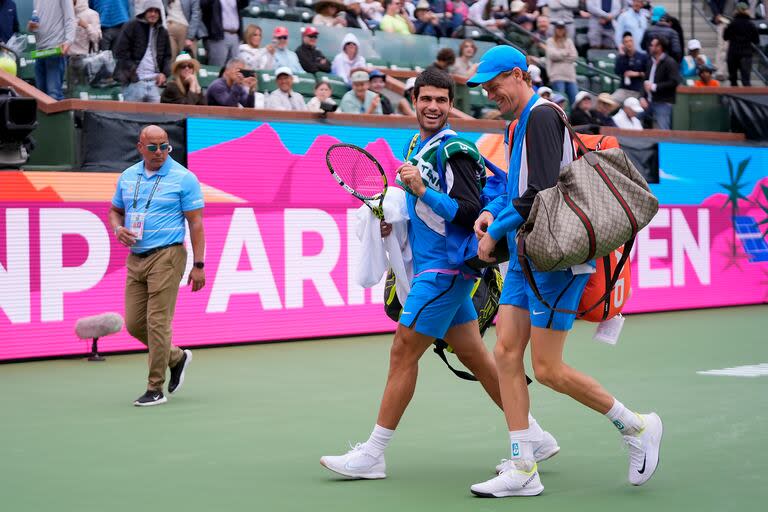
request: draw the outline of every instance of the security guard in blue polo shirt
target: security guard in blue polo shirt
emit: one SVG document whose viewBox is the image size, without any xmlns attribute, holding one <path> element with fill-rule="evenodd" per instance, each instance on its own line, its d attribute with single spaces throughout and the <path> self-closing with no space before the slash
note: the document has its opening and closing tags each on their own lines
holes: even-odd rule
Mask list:
<svg viewBox="0 0 768 512">
<path fill-rule="evenodd" d="M 125 170 L 119 178 L 109 215 L 110 223 L 119 242 L 131 249 L 128 257 L 125 302 L 125 321 L 128 332 L 149 348 L 149 374 L 147 392 L 134 401 L 135 406 L 150 406 L 165 403 L 167 399 L 163 392 L 167 367 L 170 368 L 169 395 L 177 392 L 183 384 L 186 370 L 192 359 L 192 352 L 172 345 L 171 328 L 180 282 L 185 269 L 187 253 L 183 243 L 185 235 L 185 219 L 189 226 L 194 259 L 188 282 L 194 293 L 205 286 L 204 261 L 205 244 L 202 216 L 204 201 L 199 182 L 193 173 L 168 156 L 172 149 L 166 132 L 158 126 L 151 125 L 142 129 L 137 147 L 144 160 Z"/>
</svg>

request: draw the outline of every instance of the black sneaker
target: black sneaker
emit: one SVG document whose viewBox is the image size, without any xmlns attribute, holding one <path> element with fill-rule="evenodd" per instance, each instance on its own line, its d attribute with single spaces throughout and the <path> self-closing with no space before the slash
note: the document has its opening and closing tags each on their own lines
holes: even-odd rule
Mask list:
<svg viewBox="0 0 768 512">
<path fill-rule="evenodd" d="M 145 393 L 134 401 L 134 405 L 143 407 L 146 406 L 152 406 L 162 404 L 167 402 L 167 397 L 165 397 L 162 391 L 147 390 Z"/>
<path fill-rule="evenodd" d="M 184 382 L 185 372 L 187 368 L 192 360 L 192 354 L 190 350 L 184 350 L 182 359 L 175 366 L 170 369 L 170 379 L 168 385 L 168 390 L 169 394 L 173 394 L 181 388 Z"/>
</svg>

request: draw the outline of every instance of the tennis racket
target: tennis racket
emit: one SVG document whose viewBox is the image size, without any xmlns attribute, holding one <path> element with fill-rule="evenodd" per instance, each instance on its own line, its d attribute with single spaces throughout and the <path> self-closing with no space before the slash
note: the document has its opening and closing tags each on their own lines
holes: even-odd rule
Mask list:
<svg viewBox="0 0 768 512">
<path fill-rule="evenodd" d="M 345 190 L 368 206 L 377 218 L 384 221 L 383 202 L 388 186 L 387 178 L 379 162 L 367 151 L 357 146 L 351 144 L 340 143 L 332 145 L 326 152 L 326 163 L 331 174 L 334 178 Z"/>
</svg>

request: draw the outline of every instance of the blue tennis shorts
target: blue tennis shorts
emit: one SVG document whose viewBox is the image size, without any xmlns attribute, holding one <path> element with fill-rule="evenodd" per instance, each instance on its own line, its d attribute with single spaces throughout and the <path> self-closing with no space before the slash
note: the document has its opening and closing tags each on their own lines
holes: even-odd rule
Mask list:
<svg viewBox="0 0 768 512">
<path fill-rule="evenodd" d="M 413 328 L 418 333 L 435 338 L 442 339 L 451 327 L 478 319 L 471 297 L 471 293 L 475 283 L 475 279 L 468 279 L 460 275 L 454 275 L 429 272 L 425 272 L 414 279 L 400 317 L 400 323 L 407 327 Z"/>
<path fill-rule="evenodd" d="M 532 326 L 557 330 L 571 330 L 576 315 L 571 314 L 555 312 L 543 305 L 536 297 L 533 291 L 529 286 L 522 272 L 510 268 L 507 273 L 501 295 L 500 304 L 515 306 L 529 311 Z M 534 278 L 541 295 L 551 306 L 560 309 L 577 310 L 587 282 L 592 274 L 581 274 L 575 275 L 569 270 L 564 271 L 542 272 L 533 271 Z"/>
</svg>

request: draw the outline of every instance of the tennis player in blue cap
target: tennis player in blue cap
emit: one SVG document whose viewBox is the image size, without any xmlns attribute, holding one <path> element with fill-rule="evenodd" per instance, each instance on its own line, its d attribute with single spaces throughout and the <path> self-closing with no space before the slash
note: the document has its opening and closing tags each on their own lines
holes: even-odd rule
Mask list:
<svg viewBox="0 0 768 512">
<path fill-rule="evenodd" d="M 522 359 L 530 341 L 534 373 L 539 382 L 605 415 L 618 428 L 630 450 L 629 481 L 635 485 L 644 484 L 657 469 L 662 431 L 662 422 L 657 414 L 640 415 L 625 407 L 592 378 L 564 364 L 562 357 L 565 340 L 574 322 L 575 315 L 554 312 L 542 304 L 528 286 L 518 262 L 513 257 L 504 283 L 497 320 L 497 341 L 494 353 L 499 373 L 500 388 L 511 445 L 511 457 L 503 466 L 499 475 L 491 480 L 470 486 L 475 495 L 486 497 L 528 496 L 541 494 L 543 489 L 532 449 L 540 434 L 531 429 L 528 422 L 529 398 Z M 529 214 L 537 192 L 556 186 L 560 169 L 575 159 L 573 142 L 559 112 L 533 92 L 525 55 L 512 47 L 498 46 L 485 53 L 474 76 L 468 82 L 469 87 L 481 85 L 503 113 L 513 113 L 518 122 L 507 146 L 509 161 L 507 192 L 488 205 L 481 213 L 473 227 L 479 240 L 478 256 L 485 261 L 494 261 L 492 254 L 498 240 L 506 237 L 511 254 L 517 254 L 515 234 Z M 556 309 L 576 310 L 594 264 L 582 264 L 563 271 L 534 272 L 537 285 L 544 299 Z"/>
</svg>

